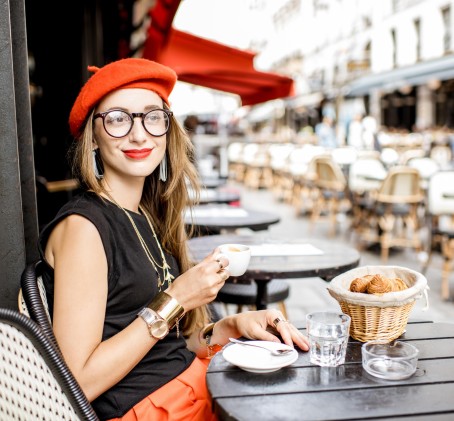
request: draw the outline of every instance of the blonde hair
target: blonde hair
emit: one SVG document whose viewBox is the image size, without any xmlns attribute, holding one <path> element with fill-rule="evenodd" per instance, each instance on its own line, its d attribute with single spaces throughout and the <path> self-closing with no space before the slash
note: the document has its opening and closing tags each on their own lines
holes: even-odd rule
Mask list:
<svg viewBox="0 0 454 421">
<path fill-rule="evenodd" d="M 141 206 L 148 212 L 154 227 L 164 249 L 175 257 L 182 273 L 194 265 L 189 256 L 186 243 L 188 236 L 185 227 L 183 216 L 186 207 L 191 205 L 194 200 L 189 198 L 188 186 L 196 192 L 195 197 L 199 197 L 200 188 L 197 171 L 191 160 L 194 150 L 191 140 L 176 118 L 172 116 L 170 120 L 170 128 L 167 134 L 167 145 L 166 149 L 167 163 L 167 180 L 163 182 L 159 180 L 159 167 L 146 178 L 141 202 Z M 109 195 L 102 182 L 96 178 L 94 173 L 92 152 L 94 143 L 93 122 L 94 109 L 87 118 L 85 126 L 79 139 L 75 141 L 72 150 L 72 166 L 73 174 L 83 187 L 99 195 L 103 193 Z M 209 308 L 205 305 L 186 313 L 181 322 L 181 327 L 184 335 L 188 336 L 197 329 L 205 325 L 210 317 Z"/>
</svg>

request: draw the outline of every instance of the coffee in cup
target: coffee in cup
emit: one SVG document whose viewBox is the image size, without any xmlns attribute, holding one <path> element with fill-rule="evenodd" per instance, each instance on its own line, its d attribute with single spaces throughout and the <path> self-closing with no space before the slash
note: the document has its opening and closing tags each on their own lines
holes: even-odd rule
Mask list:
<svg viewBox="0 0 454 421">
<path fill-rule="evenodd" d="M 224 244 L 219 246 L 221 253 L 229 259 L 229 264 L 226 268 L 232 276 L 238 276 L 243 275 L 246 271 L 248 267 L 250 259 L 251 253 L 249 246 L 244 245 L 240 244 Z"/>
</svg>

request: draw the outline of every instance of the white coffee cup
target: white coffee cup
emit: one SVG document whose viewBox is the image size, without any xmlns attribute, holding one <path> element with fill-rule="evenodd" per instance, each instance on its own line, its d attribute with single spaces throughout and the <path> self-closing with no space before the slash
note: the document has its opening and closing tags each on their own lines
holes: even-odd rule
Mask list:
<svg viewBox="0 0 454 421">
<path fill-rule="evenodd" d="M 222 254 L 228 258 L 229 264 L 226 268 L 232 276 L 238 276 L 243 275 L 246 271 L 248 267 L 250 259 L 251 253 L 250 249 L 248 246 L 240 244 L 223 244 L 219 246 L 219 248 Z"/>
</svg>

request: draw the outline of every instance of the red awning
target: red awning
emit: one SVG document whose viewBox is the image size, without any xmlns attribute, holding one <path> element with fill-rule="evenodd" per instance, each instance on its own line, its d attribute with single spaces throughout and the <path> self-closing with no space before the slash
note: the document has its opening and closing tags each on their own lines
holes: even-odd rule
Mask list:
<svg viewBox="0 0 454 421">
<path fill-rule="evenodd" d="M 171 28 L 169 29 L 165 40 L 156 38 L 156 29 L 151 25 L 143 52 L 143 57 L 157 61 L 174 69 L 178 75 L 179 80 L 185 82 L 239 95 L 243 105 L 252 105 L 274 99 L 288 97 L 294 94 L 293 79 L 273 73 L 257 71 L 253 66 L 254 53 L 233 48 Z"/>
</svg>

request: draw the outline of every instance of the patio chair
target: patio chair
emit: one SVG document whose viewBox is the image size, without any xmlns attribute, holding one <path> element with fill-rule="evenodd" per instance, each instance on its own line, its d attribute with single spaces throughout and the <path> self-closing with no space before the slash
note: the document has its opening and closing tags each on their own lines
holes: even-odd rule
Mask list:
<svg viewBox="0 0 454 421">
<path fill-rule="evenodd" d="M 287 181 L 289 176 L 288 174 L 289 158 L 295 148 L 295 145 L 288 143 L 278 143 L 270 145 L 269 150 L 270 161 L 269 164 L 269 169 L 271 177 L 271 180 L 266 183 L 273 193 L 278 199 L 284 199 L 287 186 L 289 185 Z"/>
<path fill-rule="evenodd" d="M 58 345 L 53 332 L 51 318 L 45 288 L 41 276 L 41 268 L 43 263 L 40 259 L 39 261 L 27 265 L 21 275 L 21 287 L 19 291 L 18 303 L 19 311 L 29 317 L 37 323 L 58 349 Z"/>
<path fill-rule="evenodd" d="M 446 168 L 449 166 L 452 159 L 452 151 L 449 145 L 437 145 L 432 147 L 430 151 L 429 156 L 431 158 L 439 164 L 440 168 Z"/>
<path fill-rule="evenodd" d="M 318 156 L 327 155 L 326 149 L 318 145 L 304 144 L 295 148 L 295 149 L 289 157 L 288 174 L 288 183 L 287 194 L 284 198 L 286 202 L 292 204 L 296 210 L 297 215 L 309 213 L 312 208 L 313 201 L 315 173 L 312 163 L 313 159 Z"/>
<path fill-rule="evenodd" d="M 227 149 L 227 153 L 229 170 L 229 177 L 236 181 L 242 181 L 244 174 L 244 166 L 242 156 L 243 149 L 245 144 L 242 142 L 233 142 L 228 145 Z"/>
<path fill-rule="evenodd" d="M 311 227 L 324 216 L 329 219 L 331 225 L 330 234 L 332 236 L 336 235 L 338 214 L 350 210 L 351 205 L 346 178 L 339 165 L 334 162 L 332 157 L 320 155 L 314 158 L 312 162 L 315 174 L 315 178 L 313 183 L 316 194 L 316 198 L 313 204 L 310 218 L 312 223 Z"/>
<path fill-rule="evenodd" d="M 358 158 L 358 151 L 355 147 L 351 146 L 343 146 L 341 147 L 334 148 L 331 152 L 333 160 L 342 168 L 344 172 L 347 176 L 350 165 L 354 163 Z"/>
<path fill-rule="evenodd" d="M 383 148 L 380 154 L 380 158 L 381 160 L 387 168 L 390 168 L 398 164 L 399 160 L 400 157 L 398 152 L 394 149 L 389 147 L 384 147 L 386 148 Z"/>
<path fill-rule="evenodd" d="M 359 158 L 351 164 L 348 176 L 348 184 L 352 205 L 352 210 L 351 227 L 353 231 L 360 231 L 364 224 L 364 218 L 368 218 L 369 208 L 372 201 L 371 197 L 380 187 L 387 174 L 387 170 L 385 166 L 378 157 Z"/>
<path fill-rule="evenodd" d="M 86 397 L 63 359 L 59 350 L 37 323 L 17 311 L 10 309 L 0 308 L 0 370 L 2 374 L 0 380 L 0 419 L 5 420 L 57 420 L 62 421 L 85 420 L 94 421 L 98 418 Z"/>
<path fill-rule="evenodd" d="M 444 300 L 449 299 L 449 276 L 452 270 L 452 264 L 454 261 L 454 170 L 448 170 L 446 171 L 439 171 L 431 176 L 428 183 L 427 198 L 427 224 L 429 228 L 429 237 L 427 255 L 421 271 L 425 273 L 431 261 L 433 251 L 437 249 L 441 251 L 444 260 L 442 272 L 441 295 Z"/>
<path fill-rule="evenodd" d="M 389 170 L 379 189 L 372 197 L 372 201 L 366 206 L 361 226 L 358 230 L 361 240 L 379 242 L 381 249 L 381 258 L 383 262 L 387 262 L 390 248 L 395 247 L 405 247 L 412 248 L 419 252 L 422 248 L 422 243 L 419 234 L 422 219 L 421 210 L 424 206 L 424 195 L 421 188 L 420 177 L 418 170 L 405 166 L 395 166 Z"/>
<path fill-rule="evenodd" d="M 243 151 L 243 161 L 245 165 L 245 170 L 243 180 L 244 185 L 250 188 L 256 189 L 268 187 L 266 184 L 267 180 L 266 175 L 266 171 L 269 167 L 269 162 L 270 158 L 268 152 L 269 145 L 265 143 L 252 143 L 244 146 Z"/>
<path fill-rule="evenodd" d="M 429 182 L 430 177 L 434 174 L 440 170 L 440 166 L 434 159 L 427 157 L 416 157 L 408 160 L 407 165 L 418 170 L 420 174 L 421 178 L 421 186 L 423 190 L 427 190 Z"/>
</svg>

